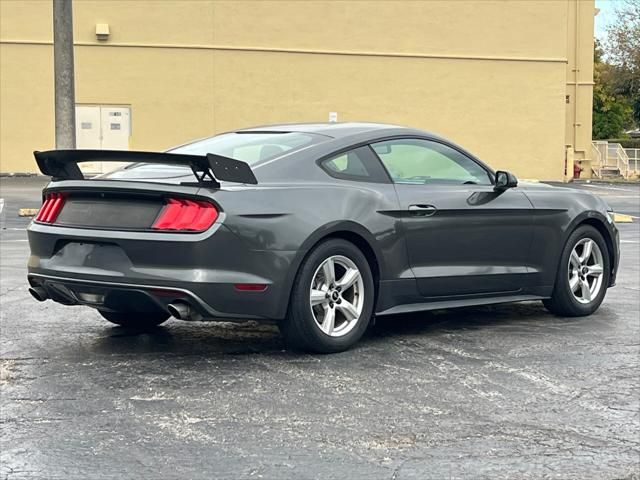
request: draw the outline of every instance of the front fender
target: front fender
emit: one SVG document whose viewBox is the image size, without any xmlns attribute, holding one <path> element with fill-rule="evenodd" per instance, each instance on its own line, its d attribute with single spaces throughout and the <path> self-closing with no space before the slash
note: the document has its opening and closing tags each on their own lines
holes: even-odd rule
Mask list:
<svg viewBox="0 0 640 480">
<path fill-rule="evenodd" d="M 570 234 L 580 225 L 586 223 L 591 224 L 601 232 L 607 242 L 611 254 L 612 266 L 616 266 L 618 261 L 617 236 L 617 231 L 608 216 L 606 203 L 598 197 L 586 192 L 573 190 L 567 188 L 541 187 L 524 191 L 534 206 L 534 237 L 530 261 L 530 267 L 535 278 L 534 282 L 535 286 L 551 290 L 554 285 L 560 256 Z"/>
<path fill-rule="evenodd" d="M 563 245 L 565 244 L 569 235 L 579 226 L 583 224 L 589 224 L 598 230 L 605 240 L 610 257 L 611 273 L 609 280 L 609 286 L 615 285 L 619 265 L 620 257 L 619 236 L 617 228 L 612 218 L 607 215 L 603 215 L 600 211 L 588 211 L 582 213 L 575 218 L 573 220 L 566 230 Z"/>
</svg>

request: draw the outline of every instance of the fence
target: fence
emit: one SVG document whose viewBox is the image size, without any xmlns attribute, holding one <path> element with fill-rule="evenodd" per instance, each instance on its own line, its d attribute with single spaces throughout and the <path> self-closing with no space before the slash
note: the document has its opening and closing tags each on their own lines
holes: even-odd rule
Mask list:
<svg viewBox="0 0 640 480">
<path fill-rule="evenodd" d="M 640 175 L 640 148 L 624 148 L 625 151 L 628 157 L 629 175 Z"/>
<path fill-rule="evenodd" d="M 592 169 L 595 176 L 600 177 L 604 175 L 620 175 L 625 178 L 628 178 L 630 174 L 638 172 L 638 162 L 637 155 L 632 163 L 624 148 L 618 143 L 610 143 L 606 141 L 592 141 Z M 638 149 L 628 149 L 631 150 L 636 150 L 635 155 Z"/>
</svg>

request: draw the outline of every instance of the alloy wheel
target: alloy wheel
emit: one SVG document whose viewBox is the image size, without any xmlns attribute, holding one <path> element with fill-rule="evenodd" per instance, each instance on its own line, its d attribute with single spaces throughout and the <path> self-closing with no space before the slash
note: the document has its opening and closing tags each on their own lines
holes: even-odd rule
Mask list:
<svg viewBox="0 0 640 480">
<path fill-rule="evenodd" d="M 596 242 L 590 238 L 584 238 L 577 242 L 572 251 L 569 259 L 568 268 L 568 280 L 570 290 L 577 301 L 583 304 L 587 304 L 597 297 L 602 287 L 603 281 L 603 277 L 604 265 L 602 253 Z"/>
<path fill-rule="evenodd" d="M 353 330 L 361 316 L 364 304 L 364 282 L 361 274 L 355 263 L 345 256 L 337 255 L 328 258 L 321 263 L 314 274 L 310 289 L 310 307 L 317 326 L 327 335 L 334 337 L 341 337 Z"/>
</svg>

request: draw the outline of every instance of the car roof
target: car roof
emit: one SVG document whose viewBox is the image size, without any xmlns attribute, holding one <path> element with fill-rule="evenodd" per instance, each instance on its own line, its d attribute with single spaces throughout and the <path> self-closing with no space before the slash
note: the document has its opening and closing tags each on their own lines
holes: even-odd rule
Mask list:
<svg viewBox="0 0 640 480">
<path fill-rule="evenodd" d="M 299 123 L 268 125 L 236 130 L 240 132 L 299 132 L 317 134 L 335 138 L 342 138 L 365 133 L 374 133 L 378 131 L 388 130 L 405 131 L 409 134 L 414 134 L 418 132 L 429 136 L 438 137 L 438 135 L 402 126 L 390 124 L 367 122 L 332 122 L 330 123 Z"/>
</svg>

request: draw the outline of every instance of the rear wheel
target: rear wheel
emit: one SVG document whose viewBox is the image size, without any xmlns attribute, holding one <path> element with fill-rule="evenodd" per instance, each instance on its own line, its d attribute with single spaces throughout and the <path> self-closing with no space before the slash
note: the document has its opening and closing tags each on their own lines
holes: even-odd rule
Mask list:
<svg viewBox="0 0 640 480">
<path fill-rule="evenodd" d="M 374 298 L 374 283 L 370 268 L 366 258 L 358 248 L 349 242 L 339 239 L 331 239 L 317 246 L 304 261 L 294 283 L 288 315 L 279 325 L 288 345 L 295 348 L 322 353 L 330 353 L 346 350 L 359 340 L 365 331 L 372 315 Z"/>
<path fill-rule="evenodd" d="M 145 313 L 129 312 L 107 311 L 99 310 L 100 315 L 107 320 L 112 323 L 125 327 L 141 329 L 150 328 L 157 326 L 166 321 L 169 317 L 169 313 Z"/>
<path fill-rule="evenodd" d="M 601 234 L 593 227 L 586 225 L 578 228 L 570 235 L 565 246 L 562 254 L 552 297 L 543 302 L 546 308 L 553 313 L 562 316 L 582 316 L 589 315 L 596 311 L 604 299 L 610 275 L 610 258 L 606 243 Z"/>
</svg>

